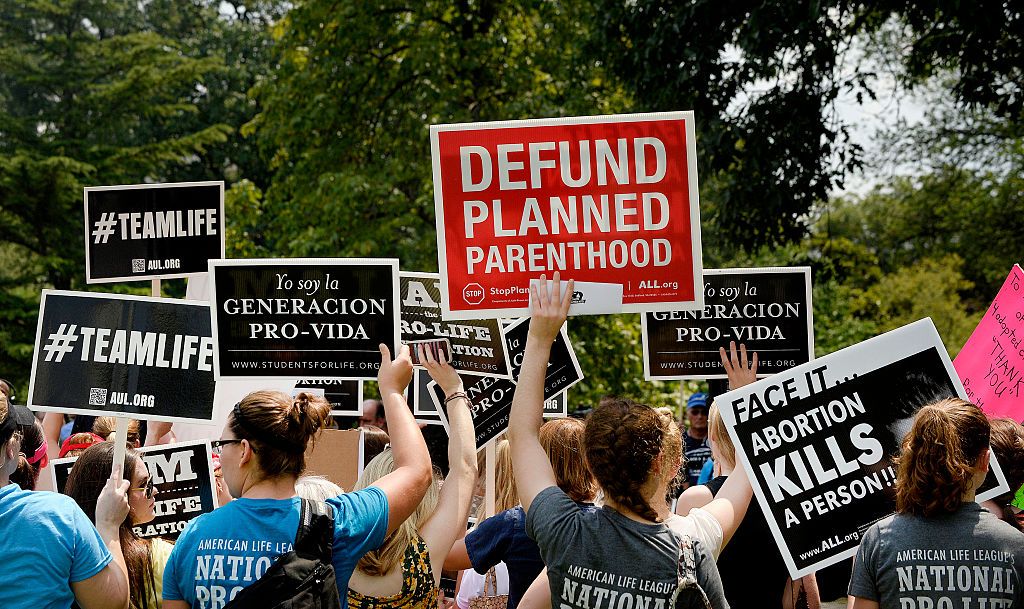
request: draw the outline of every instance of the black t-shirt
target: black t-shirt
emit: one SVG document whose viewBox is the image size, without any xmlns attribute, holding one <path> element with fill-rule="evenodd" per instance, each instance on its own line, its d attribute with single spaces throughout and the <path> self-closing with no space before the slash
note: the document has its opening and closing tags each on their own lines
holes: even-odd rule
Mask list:
<svg viewBox="0 0 1024 609">
<path fill-rule="evenodd" d="M 789 577 L 786 566 L 759 503 L 754 498 L 748 508 L 746 514 L 729 542 L 720 553 L 717 562 L 725 594 L 731 609 L 763 608 L 768 609 L 781 609 L 783 593 Z M 719 492 L 728 476 L 719 476 L 705 484 L 714 496 Z"/>
</svg>

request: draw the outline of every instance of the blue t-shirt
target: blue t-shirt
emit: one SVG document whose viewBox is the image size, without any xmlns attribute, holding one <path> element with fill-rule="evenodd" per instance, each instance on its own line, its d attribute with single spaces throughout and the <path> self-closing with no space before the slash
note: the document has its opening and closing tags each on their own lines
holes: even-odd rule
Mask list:
<svg viewBox="0 0 1024 609">
<path fill-rule="evenodd" d="M 69 584 L 92 578 L 109 564 L 112 558 L 94 525 L 70 497 L 56 493 L 23 491 L 17 484 L 8 484 L 0 489 L 0 555 L 3 563 L 0 590 L 0 607 L 7 609 L 67 609 L 75 599 Z"/>
<path fill-rule="evenodd" d="M 526 534 L 526 513 L 520 505 L 509 510 L 504 511 L 484 520 L 465 537 L 467 553 L 474 570 L 483 575 L 492 567 L 503 561 L 506 565 L 509 577 L 509 590 L 508 609 L 515 609 L 528 588 L 545 567 L 537 543 Z M 591 503 L 576 503 L 580 508 L 589 511 L 598 509 Z"/>
<path fill-rule="evenodd" d="M 220 609 L 241 590 L 261 577 L 280 555 L 291 550 L 297 531 L 301 506 L 300 497 L 288 499 L 237 499 L 214 511 L 192 520 L 178 538 L 164 572 L 163 600 L 184 600 L 197 609 Z M 370 487 L 360 491 L 341 495 L 326 501 L 335 508 L 335 530 L 333 550 L 333 563 L 343 608 L 346 604 L 347 584 L 358 560 L 367 552 L 380 547 L 386 535 L 388 516 L 387 498 L 379 488 Z"/>
</svg>

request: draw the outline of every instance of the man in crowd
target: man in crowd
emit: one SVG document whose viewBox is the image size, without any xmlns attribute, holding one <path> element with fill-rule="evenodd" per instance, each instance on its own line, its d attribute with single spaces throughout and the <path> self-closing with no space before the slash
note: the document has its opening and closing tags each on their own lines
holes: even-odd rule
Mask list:
<svg viewBox="0 0 1024 609">
<path fill-rule="evenodd" d="M 707 393 L 699 392 L 690 396 L 687 402 L 687 410 L 688 428 L 684 437 L 684 448 L 686 460 L 687 478 L 689 486 L 694 486 L 706 461 L 711 458 L 711 448 L 708 439 L 708 416 Z"/>
<path fill-rule="evenodd" d="M 387 422 L 383 404 L 380 400 L 372 399 L 363 400 L 362 409 L 362 415 L 360 421 L 360 427 L 378 427 L 387 433 Z"/>
</svg>

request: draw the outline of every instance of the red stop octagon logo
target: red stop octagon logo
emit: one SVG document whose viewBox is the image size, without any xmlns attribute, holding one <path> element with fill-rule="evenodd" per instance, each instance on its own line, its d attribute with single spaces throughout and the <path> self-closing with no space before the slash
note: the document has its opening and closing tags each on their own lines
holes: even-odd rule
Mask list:
<svg viewBox="0 0 1024 609">
<path fill-rule="evenodd" d="M 464 288 L 463 293 L 464 300 L 471 305 L 479 305 L 484 299 L 484 289 L 479 283 L 471 283 Z"/>
</svg>

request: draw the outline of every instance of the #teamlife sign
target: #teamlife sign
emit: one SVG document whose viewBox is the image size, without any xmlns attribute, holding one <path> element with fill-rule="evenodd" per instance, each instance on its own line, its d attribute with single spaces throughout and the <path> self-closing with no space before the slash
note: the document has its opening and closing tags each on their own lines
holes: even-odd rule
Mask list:
<svg viewBox="0 0 1024 609">
<path fill-rule="evenodd" d="M 759 358 L 758 376 L 768 376 L 814 359 L 814 346 L 810 267 L 774 268 L 704 269 L 704 306 L 702 310 L 649 312 L 642 314 L 642 332 L 645 378 L 651 380 L 728 378 L 720 361 L 718 348 L 732 341 L 746 344 L 748 351 L 757 351 Z"/>
<path fill-rule="evenodd" d="M 204 440 L 138 448 L 146 465 L 155 488 L 155 508 L 156 518 L 152 521 L 134 526 L 135 533 L 144 538 L 161 537 L 167 540 L 175 540 L 191 519 L 217 508 L 213 467 L 209 442 Z M 64 494 L 67 480 L 78 458 L 66 458 L 52 461 L 53 488 Z"/>
<path fill-rule="evenodd" d="M 927 318 L 725 394 L 715 399 L 793 580 L 854 555 L 862 535 L 870 525 L 894 512 L 895 456 L 920 407 L 947 397 L 966 396 L 932 321 Z M 979 502 L 1009 490 L 994 457 L 991 474 L 977 495 Z"/>
<path fill-rule="evenodd" d="M 214 360 L 217 379 L 292 379 L 304 377 L 342 379 L 375 379 L 380 363 L 379 343 L 387 344 L 394 355 L 400 336 L 398 259 L 260 259 L 256 260 L 211 260 L 209 264 L 213 331 L 217 344 Z"/>
<path fill-rule="evenodd" d="M 215 387 L 213 372 L 214 348 L 208 304 L 197 302 L 124 295 L 42 290 L 28 401 L 33 410 L 104 416 L 121 416 L 164 421 L 208 421 L 212 419 Z"/>
<path fill-rule="evenodd" d="M 1015 265 L 979 324 L 953 362 L 966 391 L 972 401 L 992 417 L 1009 417 L 1019 422 L 1024 416 L 1024 271 L 1019 265 Z"/>
<path fill-rule="evenodd" d="M 144 184 L 85 188 L 84 205 L 87 284 L 160 278 L 175 278 L 206 271 L 208 260 L 224 257 L 224 182 L 188 182 L 167 184 Z"/>
<path fill-rule="evenodd" d="M 602 312 L 700 309 L 702 301 L 701 257 L 693 112 L 671 112 L 430 126 L 443 318 L 452 319 L 529 316 L 529 280 L 557 271 L 584 286 L 588 299 L 622 297 Z"/>
<path fill-rule="evenodd" d="M 447 338 L 451 345 L 453 359 L 450 363 L 457 370 L 481 375 L 511 378 L 511 368 L 500 323 L 496 319 L 478 320 L 465 320 L 457 322 L 443 321 L 441 313 L 441 288 L 439 274 L 400 272 L 400 291 L 402 299 L 401 323 L 403 342 L 441 338 Z"/>
</svg>

